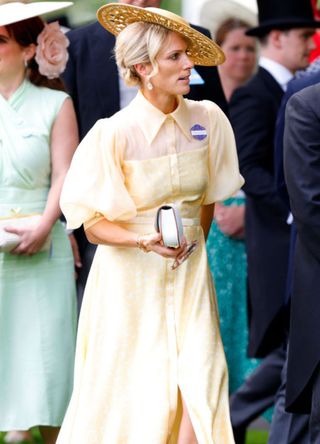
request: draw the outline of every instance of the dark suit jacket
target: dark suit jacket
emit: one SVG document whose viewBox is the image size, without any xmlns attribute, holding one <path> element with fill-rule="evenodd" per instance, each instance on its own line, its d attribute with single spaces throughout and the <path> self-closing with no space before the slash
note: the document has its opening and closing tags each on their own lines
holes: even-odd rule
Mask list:
<svg viewBox="0 0 320 444">
<path fill-rule="evenodd" d="M 288 193 L 284 175 L 283 156 L 283 142 L 285 119 L 285 112 L 287 103 L 291 96 L 304 88 L 320 82 L 320 71 L 312 73 L 306 72 L 301 75 L 301 77 L 292 79 L 289 83 L 286 92 L 283 97 L 277 118 L 275 141 L 274 163 L 275 171 L 275 186 L 277 191 L 287 206 L 289 211 L 290 206 Z M 285 303 L 289 305 L 292 291 L 293 273 L 293 257 L 296 239 L 296 228 L 294 222 L 291 226 L 291 233 L 289 253 L 289 260 Z"/>
<path fill-rule="evenodd" d="M 319 324 L 320 320 L 320 83 L 304 89 L 293 96 L 287 104 L 284 143 L 284 166 L 291 207 L 298 233 L 295 251 L 289 344 L 289 351 L 287 381 L 287 406 L 290 411 L 305 413 L 310 412 L 311 398 L 311 388 L 312 376 L 320 360 Z"/>
<path fill-rule="evenodd" d="M 290 208 L 289 203 L 289 198 L 284 176 L 283 161 L 283 137 L 284 133 L 285 111 L 287 103 L 291 96 L 304 88 L 320 82 L 320 71 L 315 73 L 310 74 L 306 72 L 300 78 L 295 78 L 288 83 L 287 90 L 283 97 L 277 118 L 275 141 L 275 184 L 278 192 Z"/>
<path fill-rule="evenodd" d="M 244 86 L 238 89 L 231 98 L 229 109 L 231 122 L 235 133 L 241 173 L 245 179 L 245 184 L 243 188 L 246 194 L 246 243 L 248 259 L 249 313 L 250 328 L 249 333 L 249 356 L 263 357 L 280 345 L 284 341 L 286 320 L 283 305 L 286 283 L 290 229 L 286 222 L 288 214 L 288 210 L 275 191 L 274 184 L 274 163 L 273 159 L 275 123 L 283 92 L 280 86 L 270 74 L 263 68 L 259 68 L 255 76 Z"/>
<path fill-rule="evenodd" d="M 118 74 L 115 62 L 113 58 L 113 50 L 115 42 L 113 35 L 109 33 L 97 22 L 90 25 L 73 30 L 67 34 L 70 41 L 69 52 L 69 58 L 66 69 L 63 75 L 67 90 L 73 99 L 79 126 L 80 138 L 82 139 L 98 119 L 108 117 L 119 111 L 120 105 L 120 101 L 118 81 Z"/>
<path fill-rule="evenodd" d="M 105 30 L 99 23 L 91 24 L 69 32 L 68 37 L 70 41 L 69 52 L 69 59 L 66 70 L 63 75 L 67 90 L 73 99 L 77 115 L 81 140 L 97 120 L 101 118 L 109 117 L 120 109 L 120 99 L 117 68 L 113 54 L 115 39 L 113 35 Z M 216 67 L 209 67 L 197 66 L 195 68 L 204 81 L 204 85 L 192 85 L 190 92 L 187 97 L 194 100 L 201 100 L 205 99 L 215 101 L 227 114 L 227 104 Z M 208 36 L 211 34 L 206 29 L 194 26 L 194 28 Z"/>
</svg>

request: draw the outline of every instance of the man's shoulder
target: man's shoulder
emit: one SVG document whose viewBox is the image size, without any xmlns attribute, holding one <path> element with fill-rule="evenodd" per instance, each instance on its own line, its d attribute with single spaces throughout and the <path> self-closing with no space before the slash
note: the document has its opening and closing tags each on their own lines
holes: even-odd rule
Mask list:
<svg viewBox="0 0 320 444">
<path fill-rule="evenodd" d="M 71 42 L 71 43 L 84 40 L 85 39 L 90 39 L 100 35 L 105 39 L 111 38 L 110 39 L 110 40 L 114 38 L 111 33 L 107 32 L 100 24 L 99 22 L 92 22 L 94 23 L 87 24 L 71 30 L 67 33 L 67 36 Z"/>
<path fill-rule="evenodd" d="M 306 74 L 298 78 L 294 78 L 288 85 L 288 91 L 292 94 L 301 90 L 305 88 L 316 84 L 320 82 L 320 71 L 315 73 L 310 74 Z"/>
<path fill-rule="evenodd" d="M 259 67 L 257 71 L 250 80 L 249 80 L 242 86 L 237 89 L 233 95 L 233 97 L 249 96 L 252 95 L 262 98 L 273 97 L 275 90 L 279 90 L 280 86 L 271 74 L 270 74 L 264 69 Z"/>
<path fill-rule="evenodd" d="M 248 85 L 255 86 L 259 86 L 260 89 L 262 84 L 267 89 L 270 87 L 274 87 L 281 88 L 279 84 L 270 72 L 265 69 L 259 66 L 256 72 L 252 78 L 248 81 Z"/>
<path fill-rule="evenodd" d="M 264 96 L 265 94 L 266 89 L 265 84 L 261 76 L 258 71 L 254 76 L 243 85 L 235 90 L 235 91 L 232 96 L 231 103 L 236 99 L 241 98 L 245 96 Z"/>
<path fill-rule="evenodd" d="M 82 35 L 91 34 L 100 26 L 101 28 L 101 26 L 98 22 L 94 22 L 92 23 L 86 24 L 70 30 L 67 34 L 69 36 L 76 36 L 78 37 Z"/>
<path fill-rule="evenodd" d="M 298 101 L 301 103 L 306 103 L 306 104 L 311 106 L 312 107 L 315 105 L 319 105 L 318 108 L 320 107 L 320 83 L 316 83 L 316 84 L 311 85 L 304 88 L 297 92 L 290 98 L 288 103 L 292 103 L 296 101 Z"/>
</svg>

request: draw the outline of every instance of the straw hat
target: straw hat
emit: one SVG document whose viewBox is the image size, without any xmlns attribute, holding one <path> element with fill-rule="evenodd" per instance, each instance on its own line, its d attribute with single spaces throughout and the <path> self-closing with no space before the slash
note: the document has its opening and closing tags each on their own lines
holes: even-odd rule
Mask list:
<svg viewBox="0 0 320 444">
<path fill-rule="evenodd" d="M 212 66 L 222 64 L 225 59 L 224 53 L 218 45 L 209 38 L 194 29 L 183 19 L 179 16 L 169 11 L 158 8 L 143 8 L 125 4 L 112 3 L 100 7 L 97 13 L 97 17 L 101 25 L 113 34 L 117 36 L 120 32 L 130 24 L 136 22 L 143 22 L 155 24 L 163 26 L 171 31 L 176 32 L 186 37 L 190 42 L 188 49 L 188 54 L 192 60 L 197 65 Z"/>
<path fill-rule="evenodd" d="M 74 2 L 59 2 L 53 1 L 43 2 L 25 3 L 27 2 L 6 1 L 0 0 L 0 26 L 4 26 L 27 19 L 64 8 L 71 6 Z"/>
<path fill-rule="evenodd" d="M 247 23 L 251 28 L 257 24 L 257 13 L 252 9 L 241 4 L 235 0 L 207 0 L 203 5 L 201 9 L 200 18 L 200 24 L 206 28 L 210 30 L 212 37 L 215 38 L 216 32 L 222 23 L 229 19 L 238 19 L 243 21 Z"/>
</svg>

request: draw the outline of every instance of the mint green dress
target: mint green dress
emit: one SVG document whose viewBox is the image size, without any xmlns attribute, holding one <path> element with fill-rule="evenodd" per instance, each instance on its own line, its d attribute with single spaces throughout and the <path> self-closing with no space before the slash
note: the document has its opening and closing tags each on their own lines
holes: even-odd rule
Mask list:
<svg viewBox="0 0 320 444">
<path fill-rule="evenodd" d="M 73 368 L 76 328 L 76 302 L 73 260 L 70 245 L 62 224 L 59 220 L 53 227 L 51 251 L 38 253 L 31 257 L 0 253 L 0 430 L 4 431 L 17 429 L 24 430 L 36 425 L 60 426 L 62 422 L 71 394 L 73 382 Z M 63 92 L 37 87 L 25 81 L 7 102 L 0 94 L 0 217 L 8 216 L 13 208 L 24 214 L 42 212 L 45 206 L 50 185 L 51 170 L 49 141 L 52 125 L 67 95 Z"/>
</svg>

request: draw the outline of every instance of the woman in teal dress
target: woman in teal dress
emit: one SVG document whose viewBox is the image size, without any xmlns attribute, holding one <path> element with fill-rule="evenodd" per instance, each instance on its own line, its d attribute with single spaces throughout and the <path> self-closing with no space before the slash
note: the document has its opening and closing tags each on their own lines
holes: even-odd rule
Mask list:
<svg viewBox="0 0 320 444">
<path fill-rule="evenodd" d="M 211 226 L 207 242 L 207 249 L 210 267 L 215 282 L 219 311 L 221 333 L 227 360 L 229 373 L 229 389 L 231 394 L 242 384 L 244 380 L 257 365 L 259 360 L 248 358 L 246 354 L 248 339 L 247 302 L 247 264 L 245 247 L 243 239 L 244 232 L 242 223 L 245 199 L 243 195 L 239 194 L 216 206 L 216 217 Z M 219 227 L 218 222 L 228 224 L 231 229 L 231 223 L 227 221 L 227 214 L 230 210 L 234 212 L 233 223 L 234 230 L 238 221 L 238 231 L 232 236 L 224 233 Z"/>
<path fill-rule="evenodd" d="M 210 266 L 216 287 L 221 326 L 221 333 L 228 364 L 230 393 L 235 391 L 249 374 L 258 365 L 258 360 L 248 358 L 246 352 L 248 340 L 247 299 L 247 261 L 244 240 L 244 215 L 245 195 L 241 193 L 215 206 L 215 217 L 207 241 L 207 248 Z M 250 27 L 249 23 L 232 17 L 232 12 L 226 2 L 226 20 L 221 22 L 216 31 L 215 38 L 226 54 L 226 62 L 218 69 L 227 100 L 229 100 L 234 90 L 247 81 L 253 74 L 256 64 L 256 44 L 253 38 L 245 35 L 245 31 Z"/>
<path fill-rule="evenodd" d="M 58 76 L 65 63 L 67 42 L 57 23 L 46 26 L 39 17 L 29 18 L 35 4 L 9 3 L 0 6 L 0 216 L 3 220 L 13 213 L 22 215 L 41 214 L 40 222 L 31 227 L 16 228 L 13 221 L 8 224 L 5 230 L 19 235 L 19 244 L 9 252 L 0 252 L 0 431 L 26 430 L 39 425 L 45 444 L 54 444 L 68 404 L 73 384 L 73 367 L 76 329 L 76 303 L 73 259 L 70 244 L 64 228 L 60 221 L 59 196 L 64 178 L 77 144 L 77 128 L 72 102 L 64 92 L 57 90 L 63 86 Z M 51 236 L 50 250 L 41 251 L 46 239 Z M 39 11 L 44 12 L 43 5 L 39 3 Z M 58 10 L 57 3 L 48 2 Z M 27 18 L 12 24 L 12 20 Z M 48 46 L 56 50 L 51 54 Z"/>
</svg>

